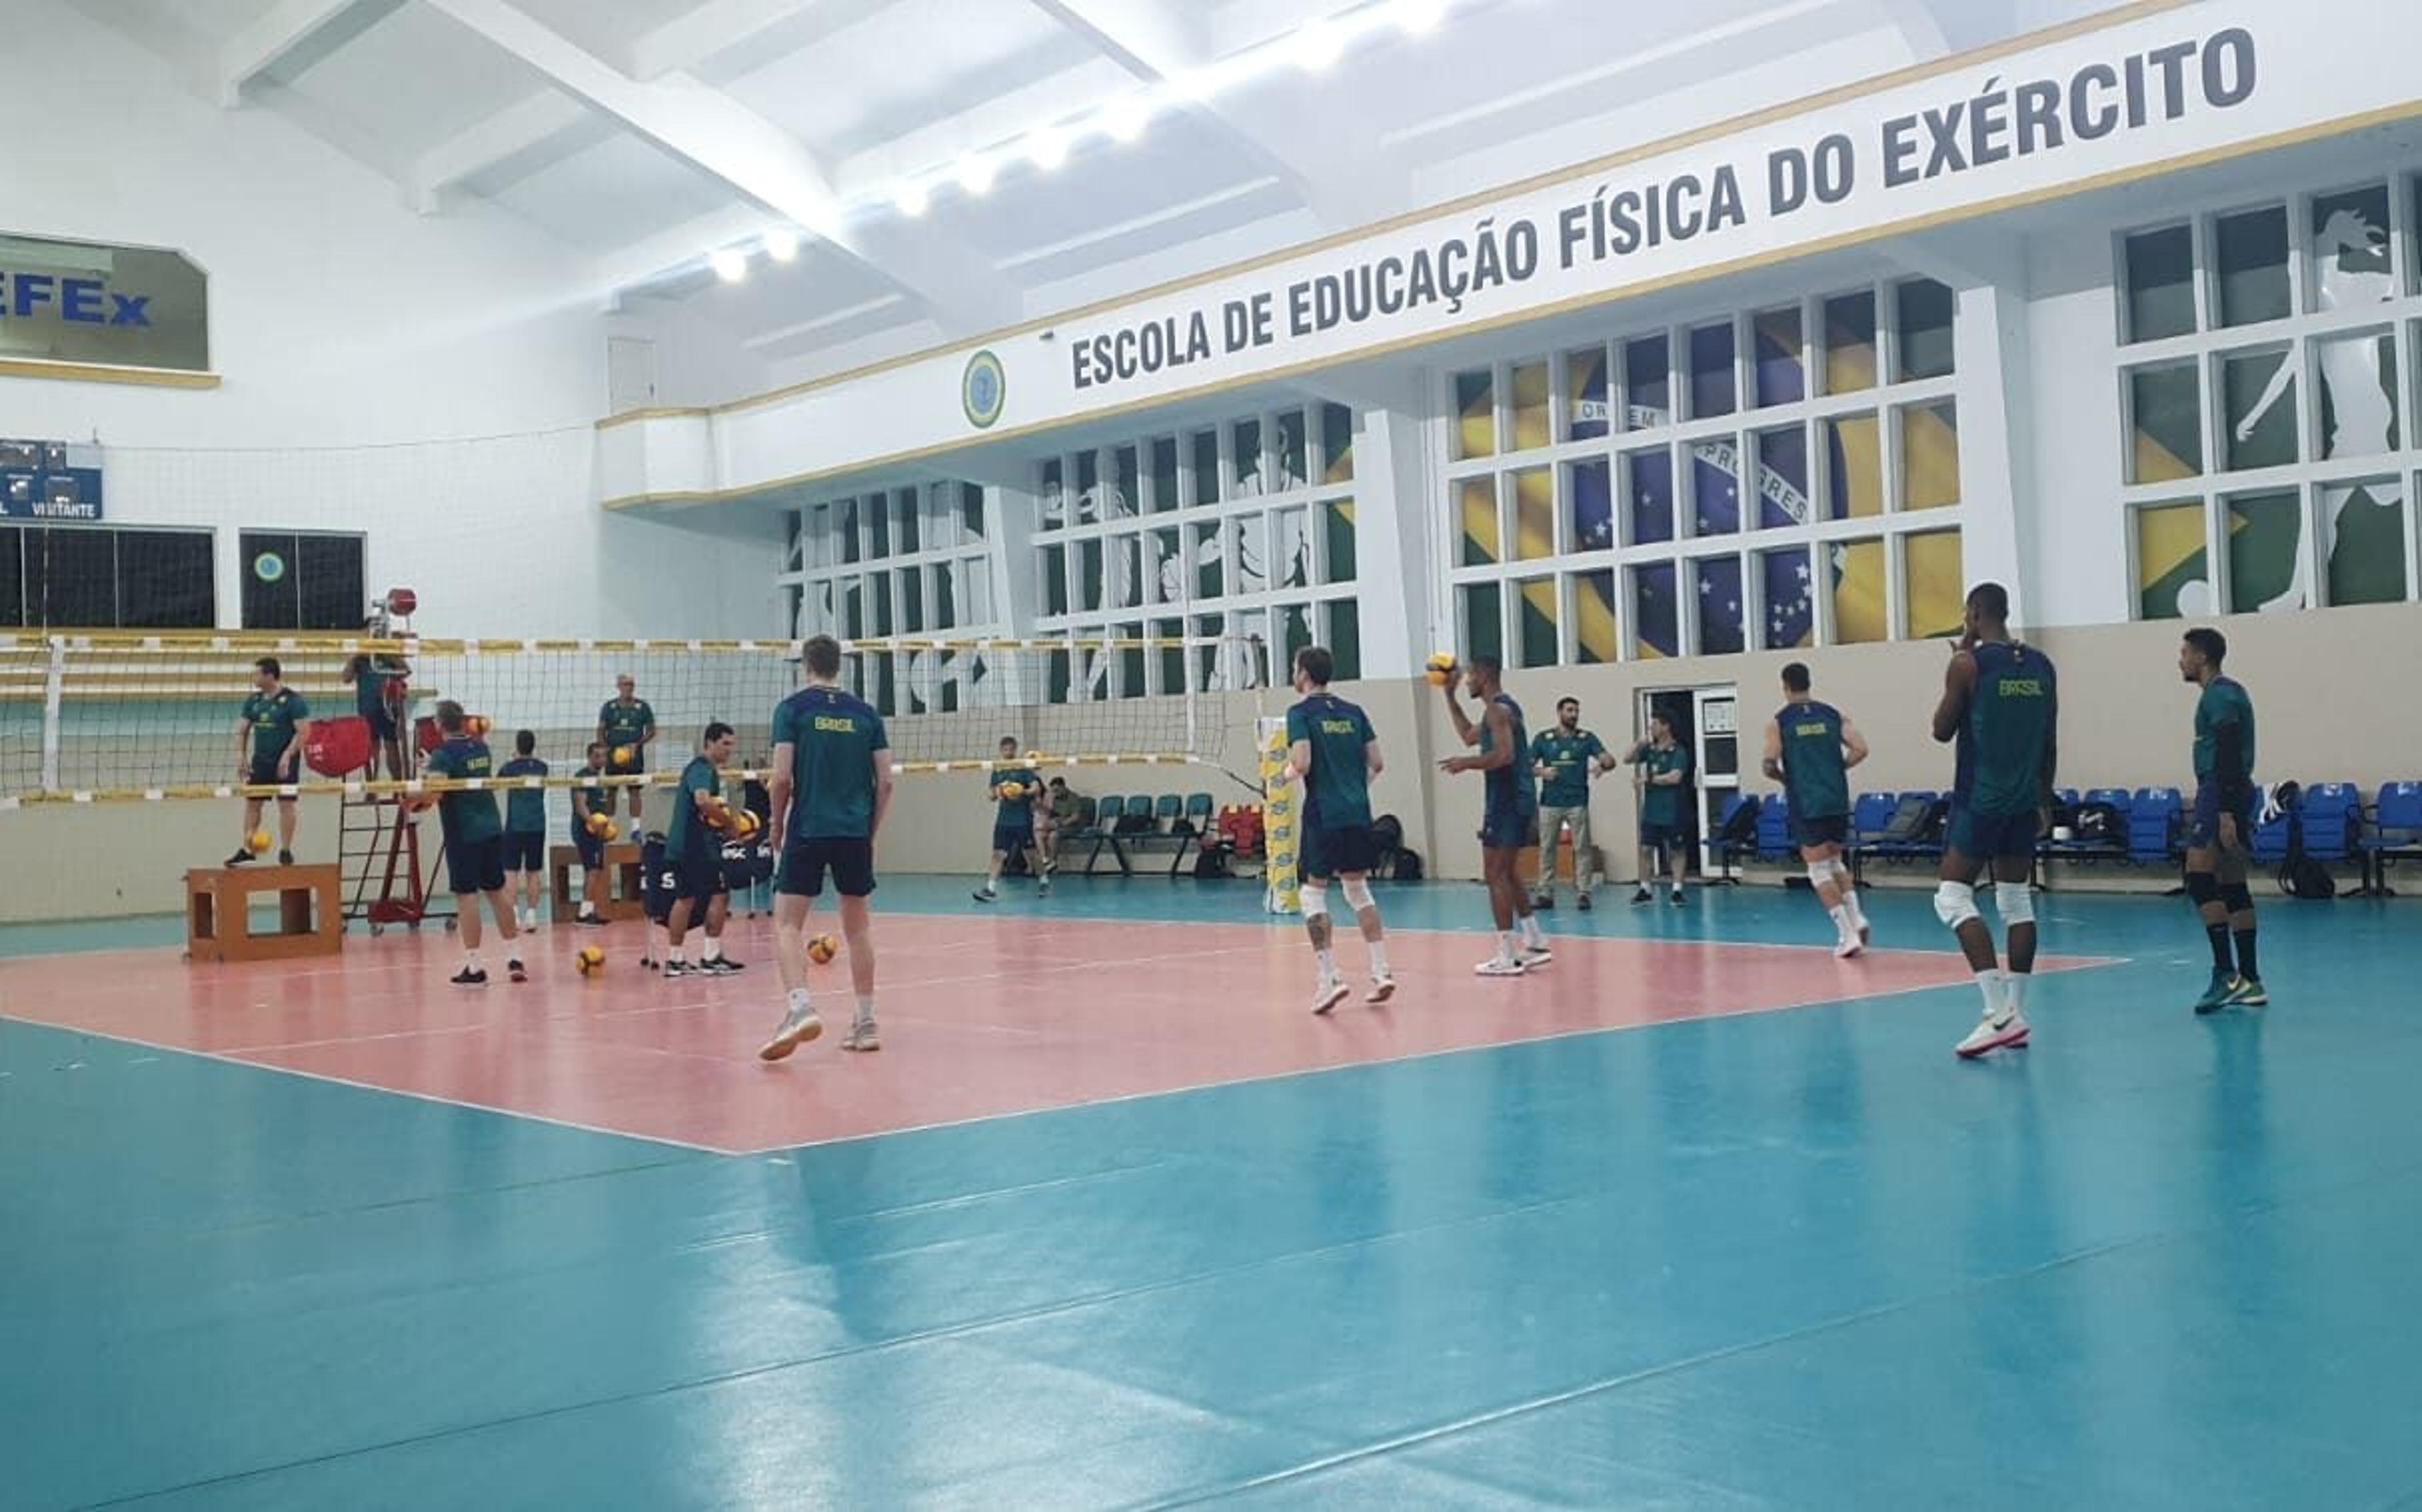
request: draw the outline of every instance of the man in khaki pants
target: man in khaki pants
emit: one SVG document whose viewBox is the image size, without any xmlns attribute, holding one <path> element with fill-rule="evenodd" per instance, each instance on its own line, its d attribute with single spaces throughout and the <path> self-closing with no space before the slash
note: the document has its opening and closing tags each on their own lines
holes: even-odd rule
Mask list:
<svg viewBox="0 0 2422 1512">
<path fill-rule="evenodd" d="M 1557 702 L 1557 725 L 1533 739 L 1531 755 L 1540 786 L 1538 803 L 1540 859 L 1533 908 L 1554 907 L 1557 841 L 1567 825 L 1573 837 L 1575 878 L 1579 907 L 1585 912 L 1592 908 L 1592 890 L 1596 876 L 1596 855 L 1591 841 L 1587 788 L 1591 778 L 1615 764 L 1597 736 L 1579 727 L 1580 707 L 1577 699 L 1566 697 Z"/>
</svg>

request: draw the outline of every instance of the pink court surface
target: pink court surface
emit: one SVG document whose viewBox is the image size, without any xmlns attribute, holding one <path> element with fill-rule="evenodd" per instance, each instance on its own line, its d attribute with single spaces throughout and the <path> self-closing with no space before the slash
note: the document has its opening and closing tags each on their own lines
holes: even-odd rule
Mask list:
<svg viewBox="0 0 2422 1512">
<path fill-rule="evenodd" d="M 637 927 L 546 930 L 529 943 L 530 982 L 508 984 L 493 938 L 484 953 L 493 984 L 482 990 L 448 986 L 460 947 L 444 932 L 352 939 L 338 960 L 242 966 L 189 966 L 174 947 L 0 961 L 0 1011 L 9 1018 L 411 1096 L 727 1154 L 747 1154 L 991 1117 L 1580 1034 L 1885 996 L 1966 983 L 1969 973 L 1956 953 L 1879 949 L 1847 963 L 1822 948 L 1723 942 L 1557 937 L 1555 961 L 1520 980 L 1476 979 L 1485 935 L 1398 930 L 1390 939 L 1398 995 L 1377 1009 L 1353 998 L 1326 1019 L 1309 1014 L 1310 962 L 1299 928 L 1273 924 L 1117 921 L 1001 913 L 877 915 L 882 1052 L 854 1055 L 837 1048 L 852 1005 L 844 961 L 811 972 L 827 1035 L 778 1066 L 754 1055 L 780 1015 L 768 921 L 733 922 L 726 944 L 750 969 L 738 976 L 666 982 L 637 966 Z M 584 979 L 568 958 L 587 943 L 606 946 L 608 969 Z M 1360 940 L 1343 941 L 1340 959 L 1352 971 L 1363 959 Z M 2094 963 L 2047 958 L 2045 973 Z"/>
</svg>

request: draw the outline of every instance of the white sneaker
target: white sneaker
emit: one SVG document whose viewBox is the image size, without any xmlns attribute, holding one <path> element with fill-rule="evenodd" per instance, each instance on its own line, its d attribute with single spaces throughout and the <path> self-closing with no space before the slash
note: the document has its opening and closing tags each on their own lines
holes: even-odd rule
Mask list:
<svg viewBox="0 0 2422 1512">
<path fill-rule="evenodd" d="M 1363 1000 L 1367 1005 L 1378 1005 L 1390 1001 L 1395 990 L 1396 984 L 1391 975 L 1374 976 L 1370 991 Z"/>
<path fill-rule="evenodd" d="M 1978 1058 L 1997 1050 L 2025 1048 L 2029 1041 L 2029 1027 L 2022 1015 L 2015 1010 L 2009 1010 L 1999 1016 L 1987 1016 L 1956 1048 L 1956 1053 L 1962 1058 Z"/>
<path fill-rule="evenodd" d="M 1854 932 L 1839 935 L 1833 953 L 1837 959 L 1848 959 L 1858 956 L 1864 950 L 1864 941 Z"/>
<path fill-rule="evenodd" d="M 1350 986 L 1340 977 L 1325 981 L 1316 990 L 1312 1011 L 1316 1015 L 1326 1015 L 1350 994 Z"/>
<path fill-rule="evenodd" d="M 854 1021 L 852 1027 L 841 1042 L 841 1048 L 845 1052 L 877 1052 L 882 1049 L 875 1022 L 872 1018 L 861 1018 Z"/>
<path fill-rule="evenodd" d="M 800 1045 L 816 1039 L 824 1030 L 821 1020 L 811 1007 L 788 1011 L 777 1035 L 759 1049 L 760 1059 L 771 1062 L 786 1058 Z"/>
<path fill-rule="evenodd" d="M 1519 959 L 1525 967 L 1533 967 L 1547 964 L 1553 960 L 1552 949 L 1543 941 L 1537 943 L 1525 943 L 1518 946 Z"/>
<path fill-rule="evenodd" d="M 1518 976 L 1525 974 L 1526 967 L 1523 960 L 1493 956 L 1474 967 L 1475 975 L 1500 977 Z"/>
</svg>

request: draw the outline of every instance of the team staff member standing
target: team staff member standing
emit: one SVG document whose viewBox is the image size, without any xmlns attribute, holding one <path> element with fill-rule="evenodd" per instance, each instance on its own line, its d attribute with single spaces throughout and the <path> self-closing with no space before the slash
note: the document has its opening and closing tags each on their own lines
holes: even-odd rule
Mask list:
<svg viewBox="0 0 2422 1512">
<path fill-rule="evenodd" d="M 264 657 L 256 662 L 255 692 L 243 704 L 238 733 L 239 782 L 252 787 L 292 783 L 309 725 L 309 709 L 301 695 L 282 683 L 282 669 L 277 658 Z M 279 864 L 291 865 L 298 818 L 296 799 L 283 795 L 277 799 L 280 842 Z M 244 800 L 244 831 L 246 843 L 228 858 L 228 865 L 243 865 L 253 859 L 248 844 L 260 826 L 263 799 L 250 796 Z"/>
<path fill-rule="evenodd" d="M 2185 884 L 2205 927 L 2214 963 L 2210 987 L 2194 1006 L 2199 1015 L 2227 1007 L 2266 1005 L 2269 1000 L 2258 972 L 2255 906 L 2245 881 L 2257 790 L 2253 776 L 2256 755 L 2256 719 L 2250 697 L 2241 685 L 2223 673 L 2228 645 L 2220 631 L 2201 627 L 2186 633 L 2178 655 L 2181 678 L 2201 687 L 2194 720 L 2193 763 L 2197 784 L 2187 849 Z"/>
<path fill-rule="evenodd" d="M 781 850 L 775 905 L 778 968 L 786 991 L 787 1012 L 778 1032 L 758 1052 L 766 1061 L 779 1060 L 822 1033 L 807 978 L 806 922 L 828 871 L 840 896 L 840 912 L 856 1000 L 855 1022 L 841 1048 L 869 1053 L 881 1048 L 875 1020 L 875 960 L 868 899 L 876 887 L 873 848 L 893 793 L 891 762 L 883 721 L 873 708 L 836 685 L 842 659 L 838 640 L 821 634 L 807 642 L 803 653 L 807 685 L 776 708 L 772 726 L 774 745 L 770 795 Z"/>
<path fill-rule="evenodd" d="M 457 924 L 465 951 L 464 968 L 450 980 L 454 986 L 483 988 L 489 980 L 479 957 L 483 933 L 479 904 L 483 896 L 509 951 L 508 974 L 514 983 L 527 980 L 515 941 L 518 931 L 505 886 L 503 832 L 493 792 L 480 790 L 448 792 L 437 798 L 450 889 L 457 898 Z M 466 732 L 464 712 L 458 701 L 443 700 L 435 707 L 438 725 L 446 740 L 423 763 L 426 774 L 455 779 L 485 779 L 493 774 L 493 759 L 487 743 Z"/>
<path fill-rule="evenodd" d="M 627 672 L 617 678 L 617 696 L 601 707 L 595 740 L 607 748 L 610 775 L 628 776 L 645 773 L 647 767 L 647 748 L 657 733 L 655 718 L 650 706 L 636 696 L 636 681 Z M 643 800 L 643 785 L 629 786 L 630 812 L 635 821 L 640 818 Z"/>
<path fill-rule="evenodd" d="M 1319 969 L 1313 1012 L 1326 1015 L 1351 991 L 1335 963 L 1327 901 L 1328 881 L 1337 877 L 1369 949 L 1373 982 L 1367 1003 L 1384 1004 L 1395 990 L 1386 954 L 1382 920 L 1367 881 L 1374 855 L 1368 783 L 1385 765 L 1366 711 L 1328 692 L 1334 666 L 1332 652 L 1321 647 L 1305 647 L 1297 653 L 1292 683 L 1303 698 L 1285 715 L 1290 770 L 1304 785 L 1300 881 L 1301 910 Z"/>
<path fill-rule="evenodd" d="M 1649 739 L 1637 743 L 1623 760 L 1636 766 L 1635 786 L 1641 788 L 1639 884 L 1631 902 L 1636 905 L 1653 902 L 1652 881 L 1660 866 L 1666 869 L 1670 886 L 1670 901 L 1676 906 L 1686 901 L 1683 885 L 1685 833 L 1681 800 L 1692 768 L 1690 750 L 1679 742 L 1670 719 L 1663 712 L 1651 712 Z"/>
<path fill-rule="evenodd" d="M 1560 835 L 1568 826 L 1571 831 L 1578 907 L 1586 912 L 1592 908 L 1592 890 L 1596 878 L 1596 854 L 1591 838 L 1588 806 L 1590 779 L 1615 764 L 1596 734 L 1580 728 L 1580 706 L 1576 698 L 1565 697 L 1557 703 L 1558 726 L 1536 737 L 1530 751 L 1540 784 L 1538 802 L 1541 856 L 1533 907 L 1553 909 L 1555 897 L 1555 852 Z"/>
</svg>

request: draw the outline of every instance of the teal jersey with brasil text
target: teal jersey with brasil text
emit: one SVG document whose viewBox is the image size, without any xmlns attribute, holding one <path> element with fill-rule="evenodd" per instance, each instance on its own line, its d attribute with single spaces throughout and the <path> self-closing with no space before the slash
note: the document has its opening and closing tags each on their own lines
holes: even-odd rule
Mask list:
<svg viewBox="0 0 2422 1512">
<path fill-rule="evenodd" d="M 2222 676 L 2204 688 L 2198 700 L 2194 720 L 2194 770 L 2199 782 L 2209 784 L 2221 779 L 2219 730 L 2232 725 L 2238 726 L 2237 748 L 2239 770 L 2229 774 L 2241 783 L 2249 783 L 2256 769 L 2256 719 L 2249 694 L 2236 680 Z"/>
<path fill-rule="evenodd" d="M 1531 752 L 1533 763 L 1548 768 L 1548 774 L 1540 780 L 1538 802 L 1541 807 L 1582 807 L 1587 802 L 1591 765 L 1607 755 L 1598 736 L 1583 729 L 1567 733 L 1560 727 L 1541 733 L 1532 743 Z"/>
<path fill-rule="evenodd" d="M 603 787 L 586 787 L 573 789 L 575 798 L 585 798 L 590 815 L 606 814 L 610 803 L 609 789 Z M 575 780 L 595 778 L 603 774 L 597 767 L 585 765 L 574 773 Z"/>
<path fill-rule="evenodd" d="M 1370 805 L 1367 746 L 1376 734 L 1361 708 L 1325 692 L 1309 695 L 1287 711 L 1286 735 L 1289 745 L 1309 743 L 1311 762 L 1305 780 L 1305 827 L 1334 830 L 1369 827 L 1373 820 Z"/>
<path fill-rule="evenodd" d="M 788 827 L 791 837 L 802 840 L 872 838 L 875 800 L 875 754 L 889 749 L 883 720 L 871 706 L 847 692 L 828 686 L 811 686 L 795 693 L 778 706 L 773 718 L 773 744 L 792 747 L 793 793 Z"/>
<path fill-rule="evenodd" d="M 1651 781 L 1644 789 L 1640 818 L 1645 824 L 1678 826 L 1682 818 L 1684 787 L 1692 764 L 1690 750 L 1677 741 L 1673 746 L 1661 748 L 1651 745 L 1642 751 L 1638 760 Z M 1659 785 L 1653 781 L 1657 777 L 1679 772 L 1685 776 L 1685 783 Z"/>
<path fill-rule="evenodd" d="M 542 834 L 545 827 L 545 790 L 542 788 L 515 788 L 508 789 L 506 803 L 506 830 L 512 834 Z M 516 756 L 505 764 L 498 773 L 499 778 L 545 777 L 549 772 L 548 764 L 535 756 Z"/>
<path fill-rule="evenodd" d="M 495 838 L 501 831 L 495 793 L 483 790 L 449 792 L 440 795 L 438 802 L 443 835 L 450 845 Z M 430 774 L 457 779 L 486 779 L 495 774 L 490 749 L 483 741 L 464 734 L 450 737 L 427 757 L 423 769 Z"/>
<path fill-rule="evenodd" d="M 714 763 L 702 755 L 694 755 L 684 767 L 673 796 L 673 808 L 666 828 L 666 852 L 668 857 L 702 856 L 710 851 L 709 829 L 697 812 L 696 792 L 718 793 L 722 783 Z"/>
<path fill-rule="evenodd" d="M 1780 737 L 1781 757 L 1791 813 L 1802 819 L 1847 817 L 1851 811 L 1843 742 L 1844 717 L 1832 706 L 1813 700 L 1788 702 L 1775 717 Z"/>
<path fill-rule="evenodd" d="M 2035 813 L 2049 801 L 2044 760 L 2053 738 L 2056 714 L 2056 676 L 2052 662 L 2038 649 L 2006 643 L 1990 643 L 1974 647 L 1977 679 L 1958 735 L 1954 803 L 1979 817 L 2006 818 Z"/>
<path fill-rule="evenodd" d="M 242 717 L 252 728 L 252 758 L 257 763 L 266 763 L 279 758 L 293 740 L 299 723 L 310 717 L 308 708 L 302 696 L 290 688 L 282 686 L 273 693 L 254 692 L 243 705 Z"/>
</svg>

